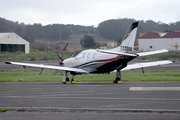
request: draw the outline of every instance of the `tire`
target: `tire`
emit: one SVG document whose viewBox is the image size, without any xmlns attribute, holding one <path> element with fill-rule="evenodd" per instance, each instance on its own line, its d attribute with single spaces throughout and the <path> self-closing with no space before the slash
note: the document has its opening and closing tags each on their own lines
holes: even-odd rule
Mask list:
<svg viewBox="0 0 180 120">
<path fill-rule="evenodd" d="M 66 78 L 66 81 L 69 81 L 69 78 Z"/>
<path fill-rule="evenodd" d="M 119 77 L 116 77 L 115 82 L 120 81 Z"/>
</svg>

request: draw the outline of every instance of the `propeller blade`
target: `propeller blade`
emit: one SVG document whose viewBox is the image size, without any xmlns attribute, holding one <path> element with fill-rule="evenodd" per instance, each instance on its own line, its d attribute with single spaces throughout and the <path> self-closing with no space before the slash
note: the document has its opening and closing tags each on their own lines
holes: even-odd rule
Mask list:
<svg viewBox="0 0 180 120">
<path fill-rule="evenodd" d="M 61 61 L 63 61 L 62 57 L 56 52 L 56 53 Z"/>
<path fill-rule="evenodd" d="M 68 43 L 67 43 L 64 48 L 63 50 L 64 52 L 66 48 L 68 44 Z"/>
<path fill-rule="evenodd" d="M 56 75 L 56 73 L 60 70 L 58 70 L 53 74 Z"/>
</svg>

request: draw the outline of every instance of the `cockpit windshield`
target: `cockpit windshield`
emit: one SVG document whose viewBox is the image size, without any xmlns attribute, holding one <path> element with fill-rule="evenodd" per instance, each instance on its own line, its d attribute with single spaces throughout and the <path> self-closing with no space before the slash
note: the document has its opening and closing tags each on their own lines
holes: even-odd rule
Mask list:
<svg viewBox="0 0 180 120">
<path fill-rule="evenodd" d="M 82 52 L 80 53 L 74 58 L 79 59 L 82 57 L 83 53 Z"/>
</svg>

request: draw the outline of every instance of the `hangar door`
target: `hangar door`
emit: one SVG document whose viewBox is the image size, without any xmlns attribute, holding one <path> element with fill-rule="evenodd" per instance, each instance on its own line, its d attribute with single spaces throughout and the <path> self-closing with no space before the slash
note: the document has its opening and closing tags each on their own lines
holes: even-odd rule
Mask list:
<svg viewBox="0 0 180 120">
<path fill-rule="evenodd" d="M 14 52 L 12 53 L 20 51 L 25 53 L 25 45 L 9 44 L 0 44 L 1 52 Z"/>
</svg>

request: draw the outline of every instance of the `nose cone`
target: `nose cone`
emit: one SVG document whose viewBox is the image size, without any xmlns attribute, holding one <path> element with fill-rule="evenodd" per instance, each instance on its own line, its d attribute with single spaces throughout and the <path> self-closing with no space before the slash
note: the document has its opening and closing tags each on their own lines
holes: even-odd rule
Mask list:
<svg viewBox="0 0 180 120">
<path fill-rule="evenodd" d="M 59 65 L 62 66 L 63 64 L 63 62 L 59 62 Z"/>
</svg>

